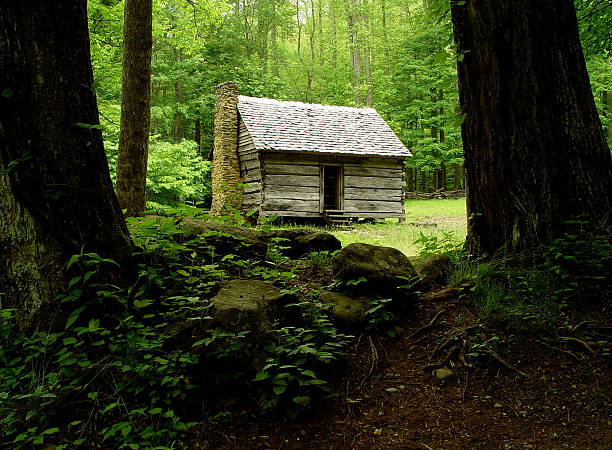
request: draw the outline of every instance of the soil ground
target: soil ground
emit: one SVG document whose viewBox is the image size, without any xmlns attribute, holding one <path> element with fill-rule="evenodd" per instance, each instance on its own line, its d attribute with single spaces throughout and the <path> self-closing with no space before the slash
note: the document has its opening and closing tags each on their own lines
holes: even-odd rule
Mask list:
<svg viewBox="0 0 612 450">
<path fill-rule="evenodd" d="M 611 392 L 611 375 L 609 325 L 605 311 L 589 322 L 583 322 L 566 341 L 538 336 L 517 338 L 478 322 L 471 306 L 448 289 L 426 296 L 399 324 L 400 336 L 393 338 L 359 336 L 353 346 L 346 370 L 338 380 L 334 392 L 306 417 L 290 423 L 240 418 L 250 414 L 235 414 L 228 423 L 201 433 L 199 448 L 239 449 L 570 449 L 611 449 L 612 443 L 609 411 Z M 453 375 L 439 383 L 432 373 L 439 367 L 451 368 Z M 483 345 L 491 336 L 497 336 L 499 340 Z"/>
</svg>

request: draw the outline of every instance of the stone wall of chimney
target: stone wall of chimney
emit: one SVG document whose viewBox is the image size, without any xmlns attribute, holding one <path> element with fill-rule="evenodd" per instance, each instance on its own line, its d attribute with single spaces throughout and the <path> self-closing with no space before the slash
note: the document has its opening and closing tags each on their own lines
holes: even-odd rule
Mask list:
<svg viewBox="0 0 612 450">
<path fill-rule="evenodd" d="M 237 150 L 238 128 L 238 113 L 237 109 L 238 97 L 238 88 L 236 82 L 230 81 L 218 85 L 215 89 L 216 96 L 215 105 L 214 132 L 214 141 L 212 167 L 212 198 L 211 215 L 222 215 L 227 214 L 226 205 L 232 208 L 240 209 L 242 201 L 242 192 L 240 172 Z"/>
</svg>

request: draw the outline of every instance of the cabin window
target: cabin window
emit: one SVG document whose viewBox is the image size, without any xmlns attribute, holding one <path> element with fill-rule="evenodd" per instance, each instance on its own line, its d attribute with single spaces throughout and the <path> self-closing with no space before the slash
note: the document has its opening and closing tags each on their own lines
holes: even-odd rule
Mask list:
<svg viewBox="0 0 612 450">
<path fill-rule="evenodd" d="M 324 211 L 331 210 L 342 210 L 343 206 L 343 170 L 342 166 L 324 165 L 323 164 L 321 177 L 322 185 L 323 209 Z"/>
</svg>

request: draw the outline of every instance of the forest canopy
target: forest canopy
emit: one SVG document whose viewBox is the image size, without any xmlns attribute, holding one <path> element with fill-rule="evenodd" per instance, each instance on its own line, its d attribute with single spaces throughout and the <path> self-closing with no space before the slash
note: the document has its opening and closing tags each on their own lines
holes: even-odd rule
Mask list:
<svg viewBox="0 0 612 450">
<path fill-rule="evenodd" d="M 155 0 L 153 7 L 153 33 L 150 161 L 147 193 L 150 207 L 158 209 L 184 202 L 210 202 L 210 166 L 206 160 L 212 147 L 214 86 L 228 80 L 237 80 L 242 95 L 348 106 L 374 106 L 415 156 L 407 161 L 407 190 L 463 189 L 462 149 L 456 65 L 463 55 L 457 55 L 453 41 L 448 2 L 437 0 L 249 0 L 225 1 Z M 96 89 L 106 149 L 112 173 L 116 165 L 120 111 L 123 2 L 115 0 L 90 0 L 88 4 L 91 45 Z M 594 97 L 608 141 L 611 137 L 609 115 L 612 87 L 611 42 L 609 28 L 611 9 L 604 2 L 593 0 L 575 1 Z"/>
</svg>

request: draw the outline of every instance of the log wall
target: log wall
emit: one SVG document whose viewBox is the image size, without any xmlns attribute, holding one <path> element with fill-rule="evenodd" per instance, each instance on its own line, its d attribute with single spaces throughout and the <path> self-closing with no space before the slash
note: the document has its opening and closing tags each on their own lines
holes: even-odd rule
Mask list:
<svg viewBox="0 0 612 450">
<path fill-rule="evenodd" d="M 261 206 L 261 215 L 298 216 L 322 216 L 322 194 L 321 167 L 325 164 L 342 166 L 344 175 L 343 191 L 344 205 L 343 209 L 346 216 L 357 217 L 404 217 L 404 185 L 403 160 L 398 158 L 360 158 L 335 156 L 279 153 L 264 152 L 260 154 Z"/>
<path fill-rule="evenodd" d="M 261 209 L 262 185 L 261 167 L 258 152 L 251 137 L 246 128 L 244 122 L 240 119 L 239 123 L 237 148 L 241 177 L 243 186 L 242 207 L 243 210 L 255 210 L 259 211 Z"/>
</svg>

